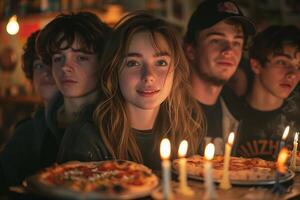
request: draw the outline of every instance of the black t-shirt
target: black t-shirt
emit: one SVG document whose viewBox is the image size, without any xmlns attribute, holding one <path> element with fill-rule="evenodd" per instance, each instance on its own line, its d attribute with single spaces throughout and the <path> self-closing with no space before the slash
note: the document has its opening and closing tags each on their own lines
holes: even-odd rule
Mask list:
<svg viewBox="0 0 300 200">
<path fill-rule="evenodd" d="M 264 111 L 256 110 L 246 103 L 245 104 L 246 109 L 243 118 L 240 123 L 239 130 L 239 137 L 236 146 L 236 152 L 238 156 L 249 157 L 258 157 L 262 158 L 266 160 L 276 160 L 277 155 L 279 150 L 279 144 L 283 134 L 285 128 L 288 124 L 291 128 L 288 137 L 286 141 L 286 147 L 290 148 L 293 141 L 296 126 L 295 121 L 292 116 L 293 110 L 290 103 L 285 102 L 281 107 L 275 110 L 269 111 Z"/>
<path fill-rule="evenodd" d="M 222 130 L 222 111 L 220 99 L 218 99 L 216 103 L 213 105 L 209 105 L 201 104 L 202 107 L 206 118 L 207 124 L 207 137 L 214 139 L 217 138 L 221 138 L 223 137 Z"/>
<path fill-rule="evenodd" d="M 207 105 L 201 104 L 202 107 L 205 115 L 207 130 L 207 134 L 205 138 L 205 146 L 209 143 L 213 143 L 215 147 L 215 155 L 223 155 L 224 151 L 224 146 L 223 129 L 223 125 L 222 121 L 223 116 L 221 104 L 219 97 L 217 101 L 214 105 Z"/>
<path fill-rule="evenodd" d="M 222 155 L 224 152 L 224 140 L 223 136 L 228 134 L 230 133 L 223 133 L 223 119 L 224 115 L 222 110 L 221 99 L 222 97 L 222 99 L 226 105 L 226 106 L 230 113 L 237 121 L 241 118 L 240 113 L 242 113 L 243 106 L 241 100 L 234 94 L 230 88 L 226 87 L 224 87 L 219 97 L 214 105 L 210 105 L 200 104 L 203 109 L 205 116 L 207 124 L 207 135 L 205 139 L 205 143 L 208 144 L 206 143 L 212 142 L 215 146 L 215 154 L 218 155 Z"/>
<path fill-rule="evenodd" d="M 154 143 L 154 134 L 152 133 L 152 129 L 148 130 L 139 130 L 133 129 L 133 133 L 140 150 L 143 158 L 143 164 L 150 168 L 154 170 L 159 170 L 161 167 L 161 162 L 159 150 L 157 147 L 155 150 Z"/>
</svg>

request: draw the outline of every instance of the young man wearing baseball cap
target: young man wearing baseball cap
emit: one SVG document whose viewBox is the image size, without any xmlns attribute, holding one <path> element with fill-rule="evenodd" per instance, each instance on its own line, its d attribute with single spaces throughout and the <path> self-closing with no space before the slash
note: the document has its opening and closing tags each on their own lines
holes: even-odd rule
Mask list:
<svg viewBox="0 0 300 200">
<path fill-rule="evenodd" d="M 238 124 L 238 107 L 236 107 L 235 99 L 225 93 L 221 98 L 221 93 L 224 85 L 232 76 L 235 72 L 240 61 L 247 38 L 255 33 L 255 27 L 251 21 L 245 17 L 236 3 L 230 0 L 204 0 L 193 13 L 189 21 L 185 37 L 184 46 L 186 55 L 190 63 L 191 71 L 191 82 L 194 96 L 202 106 L 207 120 L 207 132 L 206 143 L 213 142 L 216 147 L 216 154 L 223 154 L 224 142 L 230 131 L 236 131 Z"/>
</svg>

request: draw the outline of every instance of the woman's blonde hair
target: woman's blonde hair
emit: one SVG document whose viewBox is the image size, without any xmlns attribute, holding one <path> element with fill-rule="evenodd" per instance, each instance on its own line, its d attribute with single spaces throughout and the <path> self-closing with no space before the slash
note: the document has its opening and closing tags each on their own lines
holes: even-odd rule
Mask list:
<svg viewBox="0 0 300 200">
<path fill-rule="evenodd" d="M 204 124 L 202 112 L 197 102 L 190 96 L 189 73 L 189 68 L 182 49 L 181 44 L 174 30 L 164 21 L 142 11 L 137 11 L 127 15 L 117 24 L 103 55 L 99 71 L 100 88 L 103 93 L 103 98 L 97 107 L 94 113 L 94 119 L 99 129 L 102 138 L 108 150 L 114 158 L 121 159 L 130 159 L 139 162 L 143 162 L 142 157 L 130 125 L 130 116 L 126 108 L 125 100 L 121 92 L 119 85 L 119 74 L 122 69 L 122 65 L 132 38 L 136 33 L 145 32 L 150 33 L 155 45 L 159 48 L 157 41 L 157 34 L 160 34 L 166 41 L 170 49 L 172 62 L 174 63 L 174 76 L 172 90 L 166 100 L 161 104 L 160 109 L 152 130 L 155 138 L 154 149 L 158 148 L 162 138 L 167 137 L 170 139 L 173 151 L 172 152 L 173 156 L 176 156 L 176 151 L 181 140 L 186 139 L 189 143 L 189 154 L 195 154 L 203 143 L 204 133 Z"/>
</svg>

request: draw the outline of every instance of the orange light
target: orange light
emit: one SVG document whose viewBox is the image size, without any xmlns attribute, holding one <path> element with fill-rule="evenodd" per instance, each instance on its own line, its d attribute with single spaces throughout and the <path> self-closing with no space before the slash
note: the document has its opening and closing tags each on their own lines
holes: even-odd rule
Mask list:
<svg viewBox="0 0 300 200">
<path fill-rule="evenodd" d="M 286 164 L 288 157 L 288 151 L 285 147 L 283 148 L 282 148 L 278 156 L 277 163 L 276 162 L 277 169 L 280 173 L 284 174 L 287 170 L 287 168 L 285 164 Z"/>
<path fill-rule="evenodd" d="M 17 17 L 18 16 L 14 15 L 9 19 L 7 26 L 6 25 L 6 30 L 8 34 L 13 35 L 17 34 L 19 31 L 19 25 L 17 21 Z"/>
</svg>

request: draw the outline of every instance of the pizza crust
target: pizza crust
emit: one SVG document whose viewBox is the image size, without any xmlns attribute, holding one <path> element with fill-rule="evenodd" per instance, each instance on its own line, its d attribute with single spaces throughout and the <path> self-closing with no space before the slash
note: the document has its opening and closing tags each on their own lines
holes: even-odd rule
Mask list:
<svg viewBox="0 0 300 200">
<path fill-rule="evenodd" d="M 231 157 L 229 170 L 229 174 L 230 180 L 237 181 L 258 181 L 273 180 L 276 172 L 275 167 L 275 163 L 270 161 L 266 161 L 258 158 L 249 158 L 235 157 Z M 187 158 L 186 168 L 187 166 L 187 174 L 193 176 L 200 177 L 204 177 L 204 166 L 205 160 L 203 156 L 195 155 Z M 213 168 L 212 170 L 214 180 L 221 180 L 223 173 L 223 164 L 224 160 L 223 156 L 215 156 L 212 162 Z M 178 172 L 179 168 L 179 160 L 174 160 L 172 164 L 174 170 Z"/>
</svg>

